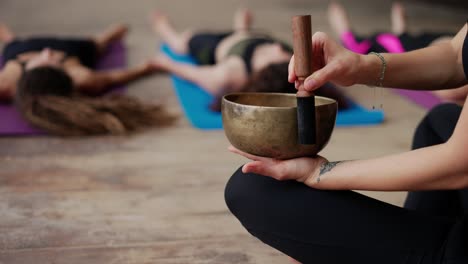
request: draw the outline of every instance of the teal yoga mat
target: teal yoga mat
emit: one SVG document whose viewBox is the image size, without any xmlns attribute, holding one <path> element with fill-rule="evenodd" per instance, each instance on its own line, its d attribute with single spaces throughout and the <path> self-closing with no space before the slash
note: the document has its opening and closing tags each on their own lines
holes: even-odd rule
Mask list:
<svg viewBox="0 0 468 264">
<path fill-rule="evenodd" d="M 206 92 L 199 86 L 189 81 L 183 79 L 175 75 L 171 75 L 174 89 L 186 117 L 193 126 L 199 129 L 205 130 L 222 129 L 222 122 L 221 113 L 212 111 L 208 108 L 214 97 Z M 382 123 L 384 119 L 384 112 L 380 110 L 369 110 L 361 106 L 355 102 L 351 102 L 351 107 L 347 109 L 338 112 L 336 123 L 337 126 L 355 126 L 374 125 Z M 196 64 L 196 61 L 190 56 L 177 54 L 171 51 L 167 45 L 161 45 L 161 51 L 172 59 L 179 62 L 190 64 Z"/>
</svg>

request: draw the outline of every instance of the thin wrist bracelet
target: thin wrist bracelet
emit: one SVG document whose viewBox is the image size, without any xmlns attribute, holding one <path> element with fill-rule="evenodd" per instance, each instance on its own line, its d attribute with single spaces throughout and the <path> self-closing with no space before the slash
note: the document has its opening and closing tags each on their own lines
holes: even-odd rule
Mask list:
<svg viewBox="0 0 468 264">
<path fill-rule="evenodd" d="M 386 60 L 383 55 L 379 54 L 381 53 L 373 52 L 368 53 L 376 56 L 381 60 L 382 64 L 380 75 L 379 79 L 376 86 L 383 87 L 383 83 L 387 66 L 387 64 Z"/>
</svg>

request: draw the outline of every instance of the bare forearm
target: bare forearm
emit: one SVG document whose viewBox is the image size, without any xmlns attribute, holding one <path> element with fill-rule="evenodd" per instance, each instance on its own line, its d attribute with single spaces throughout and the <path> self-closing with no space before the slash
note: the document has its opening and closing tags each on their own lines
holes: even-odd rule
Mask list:
<svg viewBox="0 0 468 264">
<path fill-rule="evenodd" d="M 455 159 L 451 159 L 453 155 L 451 148 L 444 144 L 394 155 L 373 159 L 349 161 L 338 163 L 332 163 L 324 164 L 318 175 L 312 178 L 307 184 L 313 188 L 326 189 L 364 190 L 381 191 L 398 191 L 421 190 L 448 189 L 460 189 L 468 186 L 468 178 L 465 172 L 465 168 L 461 168 L 460 163 Z"/>
<path fill-rule="evenodd" d="M 110 85 L 121 84 L 130 82 L 144 76 L 144 75 L 148 74 L 148 72 L 144 67 L 140 66 L 141 67 L 137 67 L 129 69 L 114 70 L 103 72 L 101 73 L 103 78 L 107 80 L 109 86 Z"/>
<path fill-rule="evenodd" d="M 462 44 L 466 35 L 466 25 L 451 41 L 406 53 L 396 54 L 383 54 L 387 65 L 384 77 L 383 86 L 388 87 L 401 88 L 419 90 L 434 90 L 456 88 L 466 84 L 461 58 Z M 382 63 L 378 57 L 372 54 L 367 55 L 361 55 L 358 67 L 359 76 L 358 83 L 374 85 L 378 82 L 381 73 Z"/>
<path fill-rule="evenodd" d="M 91 94 L 99 94 L 107 89 L 112 86 L 120 84 L 124 84 L 137 79 L 147 74 L 147 70 L 142 67 L 137 67 L 130 69 L 122 69 L 88 73 L 81 81 L 77 82 L 77 86 L 80 91 L 84 93 Z"/>
<path fill-rule="evenodd" d="M 165 67 L 169 72 L 189 81 L 193 82 L 200 86 L 207 92 L 214 95 L 218 93 L 219 89 L 227 82 L 225 81 L 222 74 L 218 71 L 216 66 L 197 66 L 189 64 L 174 62 L 176 61 L 171 61 L 166 64 Z"/>
<path fill-rule="evenodd" d="M 402 88 L 414 90 L 434 90 L 454 88 L 464 85 L 460 70 L 458 69 L 459 65 L 453 64 L 456 59 L 456 55 L 451 48 L 450 44 L 435 46 L 402 54 L 382 54 L 386 60 L 387 66 L 383 82 L 384 87 Z M 362 56 L 363 70 L 366 74 L 361 75 L 360 83 L 370 85 L 376 85 L 381 73 L 382 62 L 377 56 L 371 54 Z M 437 64 L 433 63 L 437 60 Z"/>
</svg>

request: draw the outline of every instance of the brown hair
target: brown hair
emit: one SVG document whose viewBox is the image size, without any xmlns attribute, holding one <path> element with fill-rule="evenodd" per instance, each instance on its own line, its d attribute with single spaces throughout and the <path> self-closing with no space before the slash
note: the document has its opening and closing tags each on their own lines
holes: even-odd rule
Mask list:
<svg viewBox="0 0 468 264">
<path fill-rule="evenodd" d="M 296 93 L 295 85 L 288 82 L 288 61 L 283 63 L 271 64 L 257 72 L 252 74 L 249 80 L 242 90 L 244 92 L 259 92 L 282 93 Z"/>
<path fill-rule="evenodd" d="M 246 84 L 239 92 L 254 92 L 277 93 L 297 93 L 294 84 L 288 82 L 288 62 L 282 63 L 272 64 L 253 74 L 252 75 Z M 332 83 L 327 83 L 313 92 L 316 94 L 314 95 L 328 97 L 337 101 L 340 109 L 346 109 L 350 107 L 349 99 L 336 87 Z M 222 98 L 226 94 L 230 91 L 222 91 L 216 98 L 209 108 L 215 111 L 220 111 Z"/>
<path fill-rule="evenodd" d="M 175 119 L 167 114 L 161 106 L 145 104 L 134 98 L 123 95 L 104 96 L 99 98 L 92 98 L 78 95 L 74 93 L 72 79 L 62 70 L 48 66 L 25 71 L 18 83 L 18 90 L 15 101 L 17 107 L 23 115 L 30 123 L 51 133 L 66 136 L 72 136 L 106 134 L 124 134 L 153 126 L 160 126 L 169 124 Z"/>
<path fill-rule="evenodd" d="M 281 93 L 296 93 L 295 85 L 288 82 L 288 63 L 286 62 L 284 63 L 270 64 L 259 71 L 252 74 L 247 82 L 238 92 L 258 92 Z M 221 105 L 222 97 L 230 91 L 224 91 L 218 95 L 210 106 L 211 109 L 215 111 L 221 111 Z"/>
</svg>

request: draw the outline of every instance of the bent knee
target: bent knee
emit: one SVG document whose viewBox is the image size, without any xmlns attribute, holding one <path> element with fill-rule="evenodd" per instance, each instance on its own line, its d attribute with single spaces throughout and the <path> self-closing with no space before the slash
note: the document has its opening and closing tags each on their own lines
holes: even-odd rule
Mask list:
<svg viewBox="0 0 468 264">
<path fill-rule="evenodd" d="M 264 204 L 267 201 L 271 201 L 271 192 L 274 188 L 274 185 L 279 184 L 279 182 L 271 178 L 251 173 L 246 174 L 242 172 L 242 167 L 240 167 L 231 177 L 225 187 L 225 202 L 230 211 L 241 221 L 246 220 L 247 215 L 255 214 L 259 208 L 265 208 Z"/>
<path fill-rule="evenodd" d="M 241 205 L 249 198 L 246 197 L 245 188 L 244 188 L 246 184 L 244 180 L 246 176 L 242 171 L 242 166 L 236 170 L 227 183 L 225 189 L 225 201 L 227 206 L 232 213 L 237 216 L 237 212 L 239 208 L 239 205 Z"/>
<path fill-rule="evenodd" d="M 458 118 L 461 112 L 462 107 L 456 104 L 450 103 L 445 103 L 447 104 L 442 104 L 438 105 L 431 109 L 427 115 L 429 119 L 452 119 L 458 120 Z"/>
<path fill-rule="evenodd" d="M 449 139 L 453 132 L 458 121 L 462 109 L 459 105 L 453 104 L 447 103 L 449 104 L 443 104 L 436 106 L 430 110 L 419 124 L 415 131 L 413 143 L 413 148 L 425 147 L 431 145 L 435 144 L 439 144 L 445 142 Z M 436 142 L 429 142 L 425 143 L 417 142 L 426 138 L 436 138 Z M 416 146 L 419 144 L 420 146 Z"/>
<path fill-rule="evenodd" d="M 232 176 L 228 182 L 225 189 L 225 201 L 229 209 L 239 220 L 244 226 L 252 228 L 256 226 L 262 226 L 273 219 L 278 217 L 278 212 L 295 213 L 295 206 L 305 199 L 304 197 L 313 196 L 317 195 L 316 191 L 297 181 L 278 181 L 272 178 L 256 174 L 250 173 L 244 174 L 240 167 Z"/>
<path fill-rule="evenodd" d="M 428 112 L 420 123 L 418 127 L 426 127 L 424 126 L 435 127 L 440 121 L 447 120 L 453 120 L 455 117 L 455 123 L 457 119 L 458 121 L 458 117 L 461 111 L 461 107 L 455 104 L 448 103 L 444 104 L 441 104 L 434 107 Z"/>
</svg>

